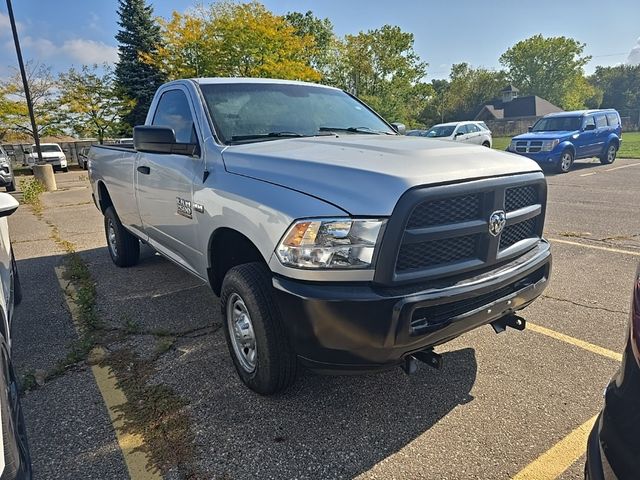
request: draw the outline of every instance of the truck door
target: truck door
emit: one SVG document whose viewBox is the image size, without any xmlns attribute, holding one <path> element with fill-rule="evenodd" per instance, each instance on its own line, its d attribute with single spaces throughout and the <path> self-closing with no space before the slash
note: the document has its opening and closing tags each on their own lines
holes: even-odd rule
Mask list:
<svg viewBox="0 0 640 480">
<path fill-rule="evenodd" d="M 189 269 L 195 270 L 194 265 L 198 265 L 201 254 L 196 248 L 197 224 L 194 218 L 197 214 L 192 206 L 192 198 L 194 177 L 202 177 L 203 165 L 202 158 L 177 154 L 155 154 L 146 152 L 139 154 L 136 169 L 136 189 L 138 206 L 144 230 L 152 246 Z M 175 86 L 163 92 L 160 98 L 151 125 L 169 127 L 174 130 L 177 143 L 199 143 L 194 114 L 188 90 L 180 86 Z"/>
<path fill-rule="evenodd" d="M 605 147 L 605 144 L 611 129 L 608 124 L 605 113 L 600 113 L 595 115 L 596 126 L 594 147 L 592 155 L 597 156 L 602 154 Z"/>
</svg>

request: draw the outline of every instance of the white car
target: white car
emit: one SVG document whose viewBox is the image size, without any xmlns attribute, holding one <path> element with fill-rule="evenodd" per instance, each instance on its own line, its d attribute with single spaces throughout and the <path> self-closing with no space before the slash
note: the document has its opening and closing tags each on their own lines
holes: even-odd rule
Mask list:
<svg viewBox="0 0 640 480">
<path fill-rule="evenodd" d="M 481 145 L 488 147 L 492 147 L 492 133 L 484 122 L 472 121 L 463 121 L 461 122 L 453 122 L 434 125 L 434 126 L 427 130 L 416 130 L 408 132 L 407 135 L 441 139 Z"/>
<path fill-rule="evenodd" d="M 51 165 L 54 170 L 59 169 L 65 172 L 68 172 L 67 159 L 61 147 L 56 143 L 41 143 L 40 148 L 44 162 Z M 31 145 L 31 152 L 27 157 L 27 167 L 32 168 L 38 161 L 38 157 L 36 149 L 36 145 Z"/>
</svg>

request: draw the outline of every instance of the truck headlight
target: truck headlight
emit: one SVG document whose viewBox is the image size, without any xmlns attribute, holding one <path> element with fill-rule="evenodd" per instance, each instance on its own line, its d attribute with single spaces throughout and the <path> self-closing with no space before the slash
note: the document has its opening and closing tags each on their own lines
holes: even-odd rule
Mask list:
<svg viewBox="0 0 640 480">
<path fill-rule="evenodd" d="M 320 269 L 359 269 L 370 268 L 373 264 L 373 255 L 380 232 L 387 220 L 371 219 L 359 219 L 339 218 L 337 219 L 308 219 L 296 221 L 289 229 L 277 247 L 276 254 L 283 265 L 297 268 Z"/>
<path fill-rule="evenodd" d="M 507 149 L 508 151 L 515 152 L 516 150 L 516 141 L 514 141 L 512 140 L 509 145 Z"/>
<path fill-rule="evenodd" d="M 559 143 L 559 139 L 553 139 L 555 140 L 551 140 L 543 141 L 541 150 L 547 152 L 552 151 Z"/>
</svg>

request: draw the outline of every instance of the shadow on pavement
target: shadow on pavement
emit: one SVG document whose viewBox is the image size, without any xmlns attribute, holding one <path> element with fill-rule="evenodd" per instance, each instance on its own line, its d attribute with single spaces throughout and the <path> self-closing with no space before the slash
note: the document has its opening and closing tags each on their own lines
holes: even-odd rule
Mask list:
<svg viewBox="0 0 640 480">
<path fill-rule="evenodd" d="M 422 365 L 415 375 L 408 377 L 398 369 L 375 375 L 328 377 L 304 373 L 291 389 L 275 397 L 261 397 L 248 390 L 236 376 L 222 333 L 218 300 L 207 286 L 168 261 L 145 248 L 140 263 L 135 267 L 120 269 L 113 265 L 105 247 L 79 252 L 87 261 L 97 285 L 99 312 L 104 323 L 114 325 L 135 325 L 141 330 L 180 333 L 173 347 L 157 360 L 152 381 L 169 385 L 186 400 L 193 427 L 196 468 L 213 479 L 226 475 L 232 478 L 343 478 L 358 475 L 406 446 L 433 426 L 457 406 L 474 400 L 470 393 L 475 382 L 477 367 L 474 349 L 465 349 L 444 353 L 444 368 L 439 372 Z M 154 349 L 158 338 L 148 335 L 131 335 L 128 344 L 143 356 Z M 19 262 L 48 262 L 53 261 L 48 257 Z"/>
</svg>

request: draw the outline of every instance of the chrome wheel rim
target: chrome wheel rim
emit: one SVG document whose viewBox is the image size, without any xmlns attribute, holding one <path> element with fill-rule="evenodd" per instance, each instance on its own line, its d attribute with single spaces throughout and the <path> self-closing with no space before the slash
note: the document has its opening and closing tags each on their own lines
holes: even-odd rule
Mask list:
<svg viewBox="0 0 640 480">
<path fill-rule="evenodd" d="M 109 218 L 107 228 L 107 235 L 108 245 L 111 252 L 114 257 L 117 257 L 118 253 L 117 247 L 116 234 L 115 228 L 111 219 Z"/>
<path fill-rule="evenodd" d="M 565 153 L 562 157 L 561 162 L 561 167 L 563 171 L 568 171 L 571 165 L 571 156 L 569 153 Z"/>
<path fill-rule="evenodd" d="M 241 366 L 247 373 L 251 373 L 255 370 L 257 361 L 257 351 L 256 340 L 252 322 L 249 312 L 242 298 L 237 293 L 233 293 L 229 298 L 227 302 L 226 314 L 227 318 L 227 325 L 232 346 L 236 357 Z"/>
<path fill-rule="evenodd" d="M 610 146 L 608 151 L 607 158 L 607 159 L 609 163 L 613 162 L 615 158 L 616 150 L 614 146 Z"/>
</svg>

